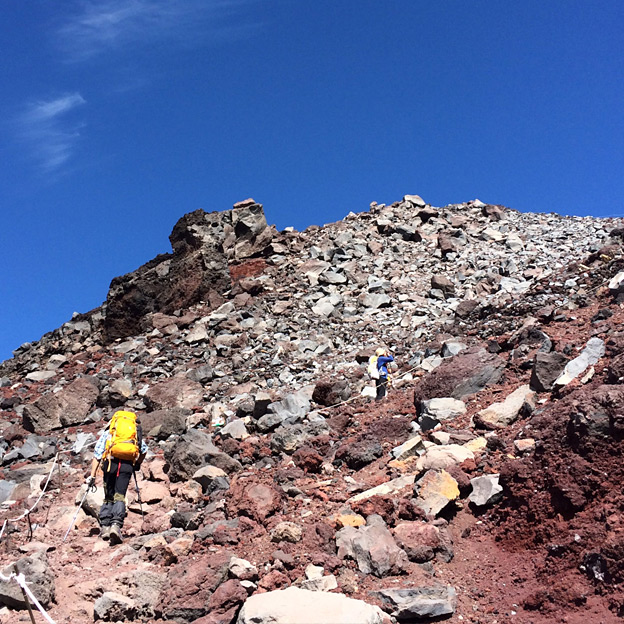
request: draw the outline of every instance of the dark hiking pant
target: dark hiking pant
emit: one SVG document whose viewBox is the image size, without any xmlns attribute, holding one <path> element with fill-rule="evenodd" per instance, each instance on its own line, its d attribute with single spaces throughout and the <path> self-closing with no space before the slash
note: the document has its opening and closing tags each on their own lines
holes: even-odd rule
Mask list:
<svg viewBox="0 0 624 624">
<path fill-rule="evenodd" d="M 381 376 L 376 380 L 376 400 L 382 400 L 386 395 L 387 391 L 387 387 L 388 377 Z"/>
<path fill-rule="evenodd" d="M 104 502 L 99 512 L 99 518 L 101 526 L 109 526 L 116 523 L 119 527 L 123 526 L 126 511 L 125 498 L 129 483 L 134 471 L 132 462 L 124 460 L 120 460 L 112 458 L 110 461 L 106 459 L 103 464 L 104 472 L 104 487 L 105 495 Z"/>
</svg>

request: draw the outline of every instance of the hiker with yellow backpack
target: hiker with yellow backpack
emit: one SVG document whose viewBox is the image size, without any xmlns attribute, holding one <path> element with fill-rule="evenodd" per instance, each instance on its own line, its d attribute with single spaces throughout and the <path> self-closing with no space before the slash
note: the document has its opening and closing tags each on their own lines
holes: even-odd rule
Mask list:
<svg viewBox="0 0 624 624">
<path fill-rule="evenodd" d="M 103 504 L 99 512 L 102 539 L 110 540 L 111 544 L 121 543 L 122 539 L 121 529 L 123 525 L 126 513 L 125 498 L 129 483 L 135 471 L 138 470 L 147 452 L 148 448 L 142 436 L 141 427 L 135 413 L 119 409 L 113 416 L 108 429 L 103 432 L 96 444 L 89 477 L 87 479 L 87 487 L 93 486 L 98 468 L 102 466 L 105 496 Z"/>
</svg>

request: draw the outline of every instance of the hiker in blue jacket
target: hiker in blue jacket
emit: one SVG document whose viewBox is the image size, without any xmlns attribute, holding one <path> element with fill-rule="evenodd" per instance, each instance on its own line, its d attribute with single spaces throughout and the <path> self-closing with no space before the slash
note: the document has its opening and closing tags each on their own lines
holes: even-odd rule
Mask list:
<svg viewBox="0 0 624 624">
<path fill-rule="evenodd" d="M 376 400 L 380 400 L 386 397 L 387 392 L 388 374 L 387 364 L 394 361 L 394 359 L 385 348 L 379 348 L 376 350 L 377 362 L 377 369 L 379 373 L 379 377 L 376 380 Z"/>
</svg>

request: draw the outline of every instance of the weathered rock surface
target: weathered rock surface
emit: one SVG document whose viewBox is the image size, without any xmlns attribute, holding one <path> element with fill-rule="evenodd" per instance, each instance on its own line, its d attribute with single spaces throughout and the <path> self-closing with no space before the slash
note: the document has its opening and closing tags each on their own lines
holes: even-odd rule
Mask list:
<svg viewBox="0 0 624 624">
<path fill-rule="evenodd" d="M 31 591 L 44 608 L 50 607 L 55 600 L 55 577 L 49 565 L 45 552 L 41 551 L 30 556 L 24 557 L 15 562 L 18 574 L 23 574 Z M 26 609 L 27 607 L 21 587 L 13 580 L 6 581 L 0 579 L 0 604 L 19 609 Z M 3 576 L 8 577 L 15 572 L 13 563 L 2 570 Z"/>
<path fill-rule="evenodd" d="M 245 602 L 237 620 L 237 624 L 354 624 L 386 624 L 387 622 L 383 613 L 378 607 L 347 597 L 341 594 L 322 593 L 291 587 L 284 590 L 253 595 Z"/>
<path fill-rule="evenodd" d="M 23 413 L 23 427 L 29 431 L 38 432 L 45 432 L 67 426 L 81 424 L 92 409 L 99 394 L 99 387 L 96 379 L 89 377 L 77 379 L 57 393 L 50 393 L 43 396 L 33 404 L 25 405 Z"/>
<path fill-rule="evenodd" d="M 348 557 L 355 560 L 361 572 L 381 577 L 391 574 L 400 574 L 406 570 L 408 561 L 406 553 L 397 546 L 391 534 L 379 516 L 370 516 L 367 520 L 367 525 L 357 528 L 349 526 L 343 528 L 336 533 L 336 543 L 338 550 L 338 557 Z"/>
<path fill-rule="evenodd" d="M 393 616 L 400 622 L 408 622 L 434 620 L 446 616 L 451 615 L 455 612 L 457 601 L 457 595 L 455 589 L 450 586 L 440 586 L 438 587 L 423 587 L 403 589 L 384 589 L 377 593 L 389 607 Z"/>
</svg>

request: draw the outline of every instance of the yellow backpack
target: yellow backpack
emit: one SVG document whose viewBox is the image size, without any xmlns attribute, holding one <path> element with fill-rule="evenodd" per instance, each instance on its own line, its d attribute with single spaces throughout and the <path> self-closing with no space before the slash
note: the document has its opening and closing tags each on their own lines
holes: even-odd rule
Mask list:
<svg viewBox="0 0 624 624">
<path fill-rule="evenodd" d="M 109 427 L 110 437 L 107 441 L 105 453 L 104 457 L 112 457 L 118 459 L 131 461 L 134 463 L 140 454 L 139 441 L 136 422 L 137 418 L 133 412 L 125 411 L 117 411 L 113 416 Z"/>
</svg>

